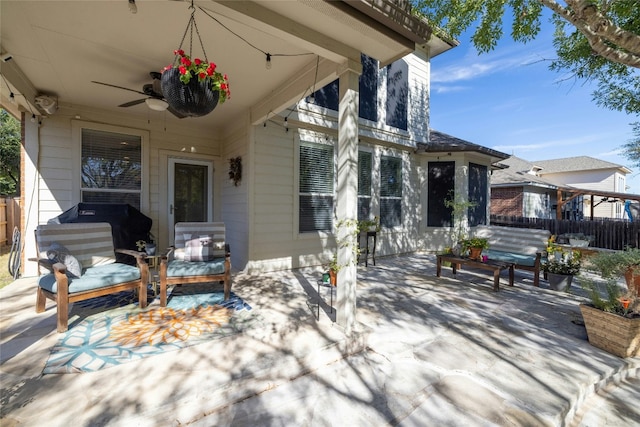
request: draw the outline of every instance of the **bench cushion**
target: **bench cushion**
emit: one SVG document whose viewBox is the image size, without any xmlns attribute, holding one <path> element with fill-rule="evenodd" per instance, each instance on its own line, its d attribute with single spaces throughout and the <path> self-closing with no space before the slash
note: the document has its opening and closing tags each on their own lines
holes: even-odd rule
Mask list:
<svg viewBox="0 0 640 427">
<path fill-rule="evenodd" d="M 211 261 L 199 262 L 176 260 L 170 261 L 167 265 L 167 277 L 182 277 L 208 275 L 223 274 L 225 273 L 225 258 L 217 258 Z"/>
<path fill-rule="evenodd" d="M 548 230 L 518 228 L 502 226 L 477 226 L 472 234 L 476 237 L 488 238 L 489 249 L 508 253 L 528 255 L 535 257 L 538 252 L 544 252 L 551 234 Z"/>
<path fill-rule="evenodd" d="M 114 263 L 87 268 L 80 278 L 69 278 L 69 294 L 103 288 L 131 281 L 140 279 L 140 271 L 137 267 L 119 263 Z M 50 273 L 42 276 L 38 279 L 38 286 L 52 293 L 57 293 L 57 286 L 54 273 Z"/>
<path fill-rule="evenodd" d="M 513 263 L 517 265 L 528 266 L 532 267 L 536 265 L 535 264 L 536 256 L 521 254 L 489 249 L 484 249 L 482 254 L 487 256 L 489 260 L 494 260 Z"/>
</svg>

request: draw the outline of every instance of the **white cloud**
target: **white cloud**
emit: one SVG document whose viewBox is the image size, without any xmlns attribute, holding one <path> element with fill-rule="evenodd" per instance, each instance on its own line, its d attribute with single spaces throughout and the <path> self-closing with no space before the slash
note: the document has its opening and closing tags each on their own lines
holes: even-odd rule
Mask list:
<svg viewBox="0 0 640 427">
<path fill-rule="evenodd" d="M 468 86 L 458 85 L 449 86 L 445 85 L 434 85 L 431 87 L 431 91 L 437 93 L 445 93 L 460 92 L 472 89 L 472 88 Z"/>
<path fill-rule="evenodd" d="M 462 81 L 468 81 L 505 71 L 511 70 L 537 63 L 541 61 L 546 53 L 540 52 L 524 52 L 520 49 L 509 48 L 501 51 L 478 55 L 476 54 L 469 54 L 454 63 L 443 68 L 432 67 L 431 83 L 450 83 Z"/>
</svg>

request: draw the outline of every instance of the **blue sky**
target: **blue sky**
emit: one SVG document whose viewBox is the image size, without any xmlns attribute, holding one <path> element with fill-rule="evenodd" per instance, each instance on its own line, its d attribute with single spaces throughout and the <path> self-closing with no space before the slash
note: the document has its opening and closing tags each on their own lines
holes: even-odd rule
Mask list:
<svg viewBox="0 0 640 427">
<path fill-rule="evenodd" d="M 521 45 L 505 37 L 491 53 L 478 55 L 470 40 L 471 32 L 459 36 L 459 46 L 431 60 L 431 127 L 436 130 L 531 161 L 552 159 L 585 155 L 625 166 L 633 171 L 627 175 L 628 193 L 640 194 L 640 169 L 620 154 L 620 147 L 634 137 L 629 123 L 640 120 L 637 116 L 598 107 L 591 99 L 594 86 L 548 69 L 549 59 L 556 57 L 552 42 L 552 26 L 546 23 L 541 34 L 534 41 Z"/>
</svg>

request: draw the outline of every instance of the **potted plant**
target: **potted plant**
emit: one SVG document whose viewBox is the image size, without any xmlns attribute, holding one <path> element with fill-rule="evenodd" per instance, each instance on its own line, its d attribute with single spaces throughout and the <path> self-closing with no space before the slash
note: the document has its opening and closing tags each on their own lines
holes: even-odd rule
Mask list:
<svg viewBox="0 0 640 427">
<path fill-rule="evenodd" d="M 229 84 L 227 75 L 218 72 L 216 64 L 199 58 L 192 59 L 181 49 L 176 49 L 174 53 L 174 62 L 162 70 L 161 84 L 162 92 L 167 102 L 175 110 L 185 116 L 198 117 L 210 113 L 217 105 L 225 102 L 230 96 Z"/>
<path fill-rule="evenodd" d="M 583 279 L 583 287 L 588 291 L 591 300 L 590 304 L 580 304 L 580 308 L 586 329 L 589 342 L 594 346 L 620 357 L 635 357 L 640 356 L 640 298 L 633 292 L 622 294 L 616 280 L 610 278 L 606 284 L 606 298 L 602 298 L 600 291 L 593 281 Z"/>
<path fill-rule="evenodd" d="M 469 258 L 479 260 L 483 249 L 487 249 L 489 246 L 487 238 L 471 237 L 473 238 L 462 239 L 461 243 L 463 251 L 469 251 Z"/>
<path fill-rule="evenodd" d="M 549 283 L 551 289 L 561 291 L 570 289 L 573 277 L 580 272 L 581 264 L 581 256 L 579 252 L 575 251 L 571 251 L 567 253 L 560 252 L 561 255 L 559 259 L 555 257 L 549 257 L 546 262 L 543 263 L 542 268 Z"/>
<path fill-rule="evenodd" d="M 461 197 L 460 195 L 456 196 L 454 190 L 450 190 L 447 197 L 444 201 L 444 206 L 448 209 L 450 209 L 453 222 L 452 243 L 453 241 L 452 253 L 456 255 L 462 255 L 465 250 L 462 246 L 462 242 L 467 235 L 468 225 L 466 214 L 470 208 L 477 206 L 477 203 L 468 200 Z"/>
<path fill-rule="evenodd" d="M 329 277 L 329 281 L 332 286 L 337 286 L 337 275 L 342 267 L 338 262 L 337 256 L 337 252 L 334 252 L 332 259 L 327 263 L 326 267 L 328 271 Z"/>
<path fill-rule="evenodd" d="M 589 257 L 589 269 L 599 273 L 605 279 L 624 278 L 629 291 L 634 292 L 636 296 L 640 296 L 640 249 L 627 247 L 624 251 L 605 252 L 601 252 Z"/>
</svg>

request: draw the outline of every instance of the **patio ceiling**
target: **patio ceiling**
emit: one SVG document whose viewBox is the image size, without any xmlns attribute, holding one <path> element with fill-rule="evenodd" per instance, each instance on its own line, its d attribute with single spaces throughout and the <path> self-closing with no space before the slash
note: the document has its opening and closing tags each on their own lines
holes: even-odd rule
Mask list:
<svg viewBox="0 0 640 427">
<path fill-rule="evenodd" d="M 127 0 L 83 1 L 36 0 L 32 1 L 0 0 L 1 51 L 12 55 L 9 62 L 0 62 L 2 105 L 8 108 L 10 90 L 21 95 L 15 98 L 28 113 L 27 99 L 33 108 L 33 98 L 40 94 L 53 95 L 64 108 L 55 113 L 73 115 L 87 109 L 138 116 L 150 120 L 162 120 L 167 127 L 178 123 L 222 133 L 229 132 L 248 121 L 257 123 L 291 105 L 310 91 L 314 84 L 317 54 L 320 58 L 316 87 L 333 80 L 349 58 L 359 60 L 360 51 L 378 59 L 384 65 L 413 50 L 416 43 L 427 43 L 431 31 L 424 23 L 410 16 L 402 3 L 385 0 L 328 1 L 312 0 L 263 1 L 196 1 L 196 21 L 208 59 L 216 63 L 220 71 L 229 75 L 232 98 L 205 117 L 178 119 L 168 112 L 151 111 L 144 103 L 125 108 L 117 106 L 146 96 L 93 83 L 97 81 L 141 91 L 144 84 L 151 83 L 150 71 L 159 71 L 173 60 L 173 50 L 179 47 L 190 15 L 190 2 L 162 0 L 136 0 L 137 14 L 130 13 Z M 433 39 L 428 42 L 433 55 L 451 48 L 454 43 Z M 194 34 L 193 56 L 204 56 Z M 273 55 L 271 70 L 265 68 L 265 51 Z M 189 35 L 182 48 L 189 52 Z"/>
</svg>

